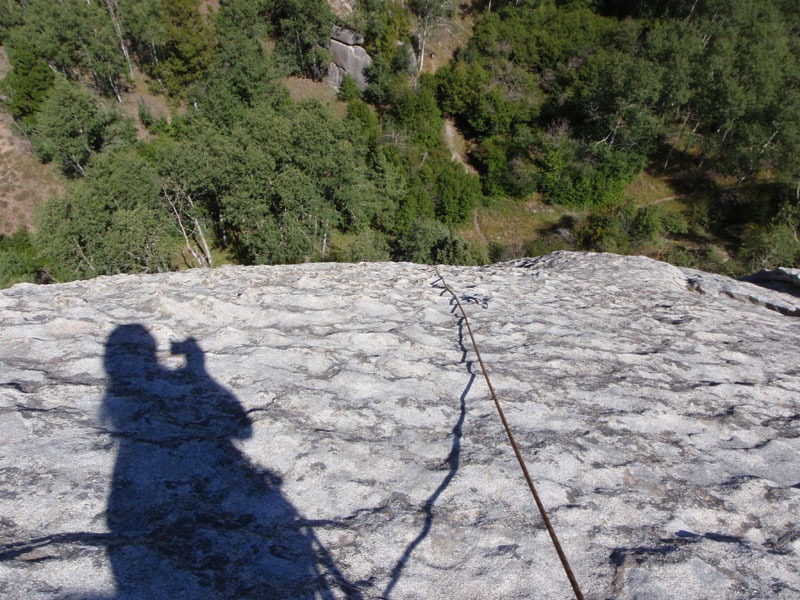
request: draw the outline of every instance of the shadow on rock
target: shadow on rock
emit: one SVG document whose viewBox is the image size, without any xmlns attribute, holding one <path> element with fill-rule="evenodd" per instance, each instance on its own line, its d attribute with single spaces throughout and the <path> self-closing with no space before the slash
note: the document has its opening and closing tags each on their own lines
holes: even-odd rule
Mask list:
<svg viewBox="0 0 800 600">
<path fill-rule="evenodd" d="M 106 343 L 105 366 L 110 381 L 103 405 L 105 419 L 112 425 L 119 446 L 107 511 L 107 523 L 110 533 L 107 547 L 120 599 L 242 599 L 362 597 L 342 576 L 310 528 L 280 491 L 280 480 L 275 474 L 252 465 L 231 441 L 251 436 L 251 421 L 236 398 L 207 374 L 201 347 L 191 338 L 172 346 L 172 354 L 186 355 L 186 366 L 175 370 L 165 369 L 157 362 L 155 341 L 142 325 L 123 325 L 113 331 Z"/>
</svg>

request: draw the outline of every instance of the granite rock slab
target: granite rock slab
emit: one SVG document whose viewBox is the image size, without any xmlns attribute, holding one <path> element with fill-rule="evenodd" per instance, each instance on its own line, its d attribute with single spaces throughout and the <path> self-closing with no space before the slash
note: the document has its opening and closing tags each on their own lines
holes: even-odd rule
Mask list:
<svg viewBox="0 0 800 600">
<path fill-rule="evenodd" d="M 139 276 L 123 275 L 50 286 L 21 284 L 0 292 L 0 597 L 10 600 L 309 598 L 418 599 L 565 599 L 574 597 L 502 429 L 459 314 L 431 267 L 404 262 L 218 268 Z M 484 267 L 439 267 L 461 299 L 507 417 L 586 599 L 796 599 L 800 595 L 800 338 L 796 296 L 639 257 L 563 252 Z"/>
</svg>

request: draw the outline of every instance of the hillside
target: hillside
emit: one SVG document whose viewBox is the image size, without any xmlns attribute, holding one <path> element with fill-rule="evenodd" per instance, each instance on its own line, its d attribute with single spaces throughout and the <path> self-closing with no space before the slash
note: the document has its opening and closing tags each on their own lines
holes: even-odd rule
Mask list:
<svg viewBox="0 0 800 600">
<path fill-rule="evenodd" d="M 676 265 L 740 277 L 759 270 L 800 266 L 800 23 L 793 3 L 786 0 L 731 0 L 642 2 L 462 0 L 173 0 L 109 0 L 105 2 L 12 0 L 0 6 L 0 38 L 11 65 L 0 86 L 8 127 L 24 134 L 28 150 L 62 177 L 48 182 L 29 164 L 0 165 L 5 232 L 20 224 L 36 231 L 0 237 L 0 288 L 21 281 L 49 283 L 124 273 L 153 273 L 224 264 L 289 264 L 319 261 L 405 261 L 429 264 L 479 265 L 564 249 L 650 256 Z M 56 186 L 61 193 L 40 203 Z M 41 204 L 35 224 L 32 204 Z"/>
</svg>

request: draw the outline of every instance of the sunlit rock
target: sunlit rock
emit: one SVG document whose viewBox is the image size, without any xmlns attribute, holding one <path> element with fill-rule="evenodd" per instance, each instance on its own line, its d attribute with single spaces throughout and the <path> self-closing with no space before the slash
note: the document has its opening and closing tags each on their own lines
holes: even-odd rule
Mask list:
<svg viewBox="0 0 800 600">
<path fill-rule="evenodd" d="M 55 286 L 18 285 L 0 293 L 0 592 L 3 599 L 456 598 L 569 598 L 573 595 L 509 446 L 459 316 L 430 266 L 381 263 L 219 268 L 158 275 L 107 277 Z M 442 267 L 443 274 L 462 299 L 491 377 L 550 517 L 587 599 L 796 598 L 800 595 L 800 326 L 799 297 L 638 257 L 564 253 L 478 268 Z"/>
</svg>

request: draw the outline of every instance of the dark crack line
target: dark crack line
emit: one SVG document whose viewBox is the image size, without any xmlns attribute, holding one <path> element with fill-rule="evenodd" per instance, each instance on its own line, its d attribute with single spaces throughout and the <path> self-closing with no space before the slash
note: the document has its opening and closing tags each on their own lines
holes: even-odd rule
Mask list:
<svg viewBox="0 0 800 600">
<path fill-rule="evenodd" d="M 460 411 L 459 418 L 452 430 L 453 440 L 450 453 L 441 465 L 449 465 L 449 471 L 440 484 L 426 502 L 423 509 L 425 516 L 422 529 L 413 541 L 408 545 L 392 571 L 390 579 L 382 595 L 383 599 L 388 599 L 393 589 L 399 580 L 406 565 L 415 549 L 429 535 L 433 522 L 433 510 L 435 503 L 441 494 L 449 485 L 459 468 L 463 424 L 465 419 L 466 409 L 466 398 L 477 376 L 472 371 L 472 361 L 466 361 L 467 352 L 463 342 L 463 319 L 459 319 L 459 343 L 463 352 L 461 363 L 465 362 L 470 378 L 460 397 Z"/>
<path fill-rule="evenodd" d="M 23 542 L 17 542 L 0 546 L 0 561 L 14 560 L 21 556 L 39 548 L 46 547 L 55 544 L 76 544 L 88 546 L 108 546 L 117 543 L 130 543 L 132 539 L 128 538 L 121 539 L 108 533 L 80 532 L 65 533 L 49 535 Z"/>
</svg>

